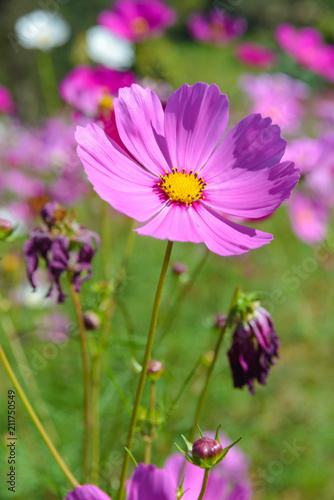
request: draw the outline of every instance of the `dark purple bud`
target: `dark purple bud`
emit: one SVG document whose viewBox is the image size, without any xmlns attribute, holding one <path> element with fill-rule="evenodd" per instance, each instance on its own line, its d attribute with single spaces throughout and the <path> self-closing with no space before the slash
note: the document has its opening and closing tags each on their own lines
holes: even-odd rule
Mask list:
<svg viewBox="0 0 334 500">
<path fill-rule="evenodd" d="M 187 273 L 188 271 L 188 266 L 183 263 L 178 261 L 179 262 L 174 262 L 172 265 L 172 272 L 177 275 L 181 275 Z"/>
<path fill-rule="evenodd" d="M 217 441 L 208 437 L 204 437 L 194 442 L 192 449 L 192 457 L 200 463 L 201 461 L 205 463 L 205 465 L 212 466 L 221 458 L 223 452 L 223 448 L 221 444 Z"/>
<path fill-rule="evenodd" d="M 83 318 L 86 330 L 91 330 L 91 331 L 100 329 L 101 321 L 98 315 L 93 311 L 87 311 L 83 313 Z"/>
<path fill-rule="evenodd" d="M 148 364 L 147 373 L 149 380 L 157 380 L 162 376 L 164 369 L 163 363 L 157 360 L 150 360 Z"/>
<path fill-rule="evenodd" d="M 241 389 L 246 383 L 249 387 L 250 394 L 254 394 L 254 380 L 258 380 L 260 384 L 265 385 L 271 366 L 275 364 L 274 358 L 278 358 L 279 343 L 279 339 L 276 333 L 271 316 L 263 307 L 257 307 L 252 318 L 245 324 L 241 322 L 238 324 L 233 334 L 232 345 L 228 353 L 229 360 L 232 372 L 234 386 Z"/>
</svg>

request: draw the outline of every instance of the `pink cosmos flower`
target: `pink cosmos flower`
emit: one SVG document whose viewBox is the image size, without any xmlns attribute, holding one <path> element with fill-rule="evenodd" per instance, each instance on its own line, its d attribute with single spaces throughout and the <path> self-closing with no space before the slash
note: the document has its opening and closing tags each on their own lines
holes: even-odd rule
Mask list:
<svg viewBox="0 0 334 500">
<path fill-rule="evenodd" d="M 276 56 L 274 52 L 258 44 L 245 42 L 239 45 L 236 53 L 239 60 L 244 63 L 250 66 L 257 68 L 265 69 L 272 68 L 275 64 L 276 60 Z"/>
<path fill-rule="evenodd" d="M 306 27 L 298 31 L 291 24 L 282 24 L 277 29 L 276 34 L 276 38 L 281 48 L 300 64 L 309 70 L 326 78 L 330 81 L 334 81 L 334 46 L 323 43 L 322 34 L 317 29 Z"/>
<path fill-rule="evenodd" d="M 122 72 L 99 66 L 94 68 L 86 65 L 80 65 L 73 69 L 64 79 L 60 85 L 60 94 L 63 100 L 87 116 L 96 117 L 100 115 L 103 107 L 104 109 L 109 103 L 109 108 L 112 108 L 112 100 L 120 88 L 128 86 L 135 82 L 135 75 L 130 72 Z"/>
<path fill-rule="evenodd" d="M 64 500 L 111 500 L 110 497 L 96 486 L 95 485 L 85 484 L 87 485 L 78 486 L 71 492 L 69 492 Z"/>
<path fill-rule="evenodd" d="M 98 23 L 121 37 L 133 42 L 139 42 L 157 35 L 161 33 L 175 22 L 176 18 L 176 12 L 168 7 L 160 0 L 118 0 L 113 6 L 112 10 L 104 11 L 99 14 Z"/>
<path fill-rule="evenodd" d="M 315 199 L 301 192 L 294 193 L 289 202 L 289 213 L 292 229 L 296 236 L 303 241 L 309 244 L 314 244 L 321 241 L 325 238 L 327 231 L 327 226 L 329 218 L 328 208 L 320 198 Z"/>
<path fill-rule="evenodd" d="M 117 125 L 120 136 L 132 158 L 114 142 L 95 124 L 77 128 L 76 136 L 79 146 L 77 151 L 87 174 L 97 193 L 117 210 L 145 224 L 136 231 L 140 234 L 175 241 L 204 242 L 211 251 L 221 255 L 241 254 L 270 242 L 272 235 L 231 222 L 225 216 L 255 219 L 266 216 L 271 213 L 287 198 L 298 181 L 299 172 L 290 161 L 280 163 L 287 142 L 280 137 L 280 129 L 267 118 L 252 114 L 244 119 L 226 135 L 225 139 L 221 142 L 228 120 L 228 100 L 216 85 L 198 83 L 191 87 L 185 84 L 168 99 L 165 112 L 156 94 L 135 84 L 119 91 L 119 96 L 114 101 Z"/>
<path fill-rule="evenodd" d="M 257 76 L 256 75 L 246 74 L 242 76 L 239 83 L 241 88 L 246 94 L 252 102 L 251 108 L 252 112 L 258 112 L 265 116 L 270 116 L 274 123 L 278 124 L 284 132 L 291 133 L 295 133 L 299 130 L 304 113 L 303 102 L 309 95 L 309 89 L 307 85 L 300 81 L 281 73 L 273 74 L 264 73 Z"/>
<path fill-rule="evenodd" d="M 0 113 L 9 114 L 9 115 L 14 113 L 15 107 L 14 103 L 11 96 L 10 91 L 4 86 L 0 85 Z"/>
<path fill-rule="evenodd" d="M 234 39 L 244 34 L 247 28 L 247 21 L 241 17 L 234 17 L 219 8 L 214 8 L 207 14 L 203 14 L 195 12 L 190 15 L 188 22 L 188 26 L 191 36 L 195 39 L 205 42 L 216 44 L 225 44 Z"/>
<path fill-rule="evenodd" d="M 323 154 L 323 147 L 321 141 L 307 137 L 301 137 L 290 141 L 287 145 L 286 151 L 284 156 L 289 159 L 295 163 L 297 168 L 301 170 L 302 176 L 314 170 L 320 166 L 321 162 L 321 157 Z"/>
</svg>

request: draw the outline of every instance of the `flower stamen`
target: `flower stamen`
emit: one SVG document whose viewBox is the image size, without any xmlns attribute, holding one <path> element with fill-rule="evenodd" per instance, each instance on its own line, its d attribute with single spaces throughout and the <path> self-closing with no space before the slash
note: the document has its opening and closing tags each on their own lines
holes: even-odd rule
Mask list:
<svg viewBox="0 0 334 500">
<path fill-rule="evenodd" d="M 204 182 L 202 177 L 199 177 L 198 171 L 194 174 L 192 169 L 188 174 L 184 168 L 179 173 L 177 168 L 172 168 L 172 173 L 170 173 L 166 170 L 166 175 L 160 174 L 161 181 L 158 185 L 168 196 L 171 201 L 177 201 L 185 203 L 189 206 L 191 206 L 193 202 L 204 199 L 203 191 L 207 183 Z"/>
</svg>

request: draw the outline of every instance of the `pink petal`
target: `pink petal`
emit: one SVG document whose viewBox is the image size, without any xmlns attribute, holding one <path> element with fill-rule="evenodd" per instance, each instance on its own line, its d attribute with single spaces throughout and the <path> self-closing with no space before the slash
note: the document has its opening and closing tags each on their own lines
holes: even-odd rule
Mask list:
<svg viewBox="0 0 334 500">
<path fill-rule="evenodd" d="M 171 241 L 178 241 L 198 243 L 203 241 L 193 217 L 194 215 L 193 207 L 180 203 L 171 202 L 171 203 L 165 206 L 163 210 L 159 213 L 150 221 L 140 228 L 136 230 L 139 234 L 151 236 L 160 239 L 167 239 Z"/>
<path fill-rule="evenodd" d="M 200 82 L 191 87 L 186 84 L 172 94 L 168 100 L 165 112 L 165 132 L 168 149 L 173 167 L 184 168 L 188 171 L 192 169 L 197 172 L 206 162 L 222 137 L 228 121 L 228 99 L 219 89 L 216 85 L 210 85 Z"/>
<path fill-rule="evenodd" d="M 124 88 L 119 90 L 118 98 L 113 100 L 115 110 L 117 127 L 121 138 L 128 151 L 146 168 L 156 175 L 164 174 L 169 167 L 168 160 L 166 159 L 167 153 L 164 134 L 164 114 L 161 102 L 155 93 L 148 88 L 144 89 L 139 85 L 134 84 L 129 88 Z"/>
<path fill-rule="evenodd" d="M 241 121 L 236 127 L 231 130 L 203 168 L 201 173 L 208 184 L 205 190 L 205 202 L 215 209 L 236 216 L 251 218 L 258 218 L 266 216 L 273 212 L 281 203 L 289 197 L 299 178 L 299 170 L 293 168 L 293 163 L 289 162 L 278 163 L 285 151 L 286 142 L 280 135 L 279 127 L 271 124 L 270 118 L 263 119 L 260 115 L 252 114 Z"/>
<path fill-rule="evenodd" d="M 274 237 L 270 234 L 266 233 L 231 222 L 214 211 L 209 207 L 203 204 L 198 204 L 193 208 L 196 212 L 196 221 L 201 235 L 206 246 L 213 252 L 223 256 L 243 254 L 249 250 L 260 247 L 270 242 Z"/>
<path fill-rule="evenodd" d="M 87 175 L 100 197 L 109 203 L 117 210 L 141 222 L 148 220 L 160 210 L 165 203 L 165 198 L 156 190 L 157 177 L 144 169 L 130 158 L 115 142 L 108 138 L 102 129 L 95 124 L 89 124 L 85 127 L 76 127 L 76 138 L 79 145 L 77 152 L 84 166 Z"/>
</svg>

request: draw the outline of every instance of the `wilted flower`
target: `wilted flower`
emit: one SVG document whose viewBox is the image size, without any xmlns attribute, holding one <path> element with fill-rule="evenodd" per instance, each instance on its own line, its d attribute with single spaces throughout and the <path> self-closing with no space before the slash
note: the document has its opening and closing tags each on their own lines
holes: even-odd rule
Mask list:
<svg viewBox="0 0 334 500">
<path fill-rule="evenodd" d="M 125 70 L 131 67 L 135 59 L 135 54 L 133 45 L 129 42 L 119 37 L 103 26 L 93 26 L 87 30 L 86 36 L 87 50 L 88 56 L 95 62 L 103 65 L 109 68 L 120 70 Z"/>
<path fill-rule="evenodd" d="M 169 98 L 165 112 L 157 96 L 150 90 L 136 85 L 120 90 L 118 98 L 114 99 L 117 127 L 122 141 L 132 157 L 117 145 L 95 124 L 77 128 L 78 154 L 97 193 L 117 210 L 145 224 L 137 230 L 138 233 L 172 241 L 204 242 L 211 251 L 221 255 L 241 254 L 270 242 L 272 235 L 236 224 L 222 215 L 255 219 L 269 215 L 288 198 L 300 175 L 291 162 L 279 163 L 285 149 L 286 141 L 280 137 L 280 128 L 271 124 L 270 118 L 263 118 L 259 115 L 250 115 L 243 120 L 220 142 L 228 121 L 228 101 L 216 85 L 198 83 L 191 87 L 184 85 Z"/>
<path fill-rule="evenodd" d="M 110 10 L 101 12 L 98 19 L 99 24 L 109 29 L 110 31 L 123 38 L 133 42 L 139 42 L 157 35 L 161 33 L 168 27 L 174 23 L 176 19 L 176 13 L 161 0 L 117 0 Z"/>
<path fill-rule="evenodd" d="M 263 73 L 257 76 L 256 75 L 246 74 L 242 76 L 239 83 L 241 88 L 251 100 L 251 108 L 252 112 L 258 112 L 265 116 L 270 116 L 274 123 L 280 126 L 284 132 L 290 133 L 294 133 L 299 130 L 304 114 L 303 101 L 309 96 L 309 87 L 304 83 L 298 80 L 291 78 L 287 75 L 282 73 L 272 74 Z"/>
<path fill-rule="evenodd" d="M 334 81 L 334 46 L 330 45 L 324 43 L 321 33 L 316 29 L 308 27 L 303 28 L 298 31 L 293 25 L 287 24 L 282 24 L 277 28 L 276 35 L 277 40 L 282 49 L 300 64 L 309 70 L 324 77 L 330 81 Z"/>
<path fill-rule="evenodd" d="M 9 115 L 14 113 L 15 107 L 14 103 L 12 99 L 10 91 L 4 86 L 0 84 L 0 113 L 6 114 L 10 114 Z"/>
<path fill-rule="evenodd" d="M 254 380 L 258 380 L 260 384 L 265 385 L 267 377 L 271 367 L 274 363 L 274 358 L 278 358 L 279 339 L 276 334 L 273 322 L 269 312 L 259 305 L 259 302 L 250 300 L 245 309 L 241 314 L 237 325 L 233 334 L 232 345 L 228 353 L 235 388 L 241 388 L 248 383 L 250 393 L 254 395 Z"/>
<path fill-rule="evenodd" d="M 226 12 L 218 8 L 214 8 L 207 14 L 203 14 L 195 12 L 190 15 L 188 22 L 188 28 L 193 38 L 205 42 L 217 44 L 225 44 L 234 39 L 244 34 L 247 28 L 247 22 L 245 18 L 241 17 L 233 17 Z"/>
<path fill-rule="evenodd" d="M 48 51 L 54 47 L 64 45 L 70 37 L 70 29 L 69 25 L 60 14 L 51 12 L 50 11 L 38 9 L 17 19 L 15 25 L 15 29 L 20 45 L 27 49 L 39 49 L 43 51 Z"/>
<path fill-rule="evenodd" d="M 236 53 L 239 60 L 244 63 L 248 65 L 256 68 L 265 69 L 272 68 L 275 64 L 276 60 L 276 56 L 274 52 L 267 48 L 255 43 L 244 42 L 238 46 Z"/>
<path fill-rule="evenodd" d="M 97 234 L 78 224 L 72 219 L 68 217 L 66 212 L 57 202 L 51 202 L 46 205 L 43 210 L 41 215 L 45 223 L 44 227 L 37 227 L 32 230 L 30 234 L 30 238 L 24 243 L 24 250 L 29 280 L 33 288 L 36 289 L 35 277 L 35 273 L 38 267 L 39 257 L 45 261 L 47 267 L 50 283 L 48 295 L 50 297 L 54 284 L 58 292 L 58 302 L 63 302 L 66 296 L 63 293 L 60 281 L 61 275 L 66 271 L 70 271 L 71 276 L 71 280 L 75 286 L 75 290 L 78 292 L 83 282 L 90 278 L 92 273 L 91 266 L 92 259 L 100 245 L 100 240 Z"/>
<path fill-rule="evenodd" d="M 95 485 L 85 484 L 87 485 L 78 486 L 71 492 L 69 492 L 64 500 L 111 500 L 110 497 L 96 486 Z"/>
</svg>

